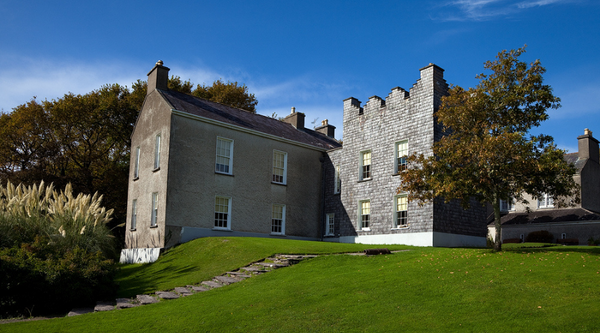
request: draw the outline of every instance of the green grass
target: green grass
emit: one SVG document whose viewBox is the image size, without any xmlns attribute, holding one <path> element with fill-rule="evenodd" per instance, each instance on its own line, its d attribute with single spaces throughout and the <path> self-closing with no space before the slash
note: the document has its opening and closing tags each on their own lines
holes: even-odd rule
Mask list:
<svg viewBox="0 0 600 333">
<path fill-rule="evenodd" d="M 600 326 L 600 255 L 596 247 L 553 247 L 530 249 L 516 248 L 497 253 L 482 249 L 413 248 L 408 251 L 372 257 L 340 255 L 321 256 L 228 286 L 176 300 L 130 309 L 48 320 L 0 325 L 0 330 L 8 332 L 134 332 L 157 331 L 180 332 L 300 332 L 313 331 L 336 332 L 446 332 L 456 331 L 479 332 L 597 332 Z M 210 243 L 219 248 L 191 256 L 183 245 L 168 254 L 174 256 L 155 273 L 169 274 L 160 270 L 176 269 L 176 263 L 184 264 L 178 272 L 180 278 L 192 272 L 189 261 L 207 256 L 219 261 L 223 259 L 219 252 L 229 253 L 230 258 L 245 255 L 249 248 L 258 255 L 258 249 L 270 254 L 281 251 L 287 245 L 292 252 L 328 253 L 337 251 L 326 247 L 343 244 L 318 243 L 303 251 L 293 245 L 270 244 L 258 239 L 243 239 L 244 248 L 238 248 L 231 237 L 230 242 L 214 239 Z M 222 265 L 203 259 L 210 267 Z M 239 250 L 229 250 L 230 244 Z"/>
<path fill-rule="evenodd" d="M 158 290 L 165 290 L 198 283 L 224 273 L 247 265 L 258 260 L 280 253 L 291 254 L 325 254 L 351 252 L 361 252 L 365 249 L 385 247 L 394 250 L 406 249 L 411 247 L 400 245 L 379 246 L 358 244 L 346 244 L 310 241 L 302 241 L 278 239 L 234 237 L 226 238 L 211 238 L 199 239 L 185 243 L 166 252 L 153 264 L 123 265 L 116 279 L 119 284 L 119 297 L 130 297 L 144 293 L 151 293 Z"/>
</svg>

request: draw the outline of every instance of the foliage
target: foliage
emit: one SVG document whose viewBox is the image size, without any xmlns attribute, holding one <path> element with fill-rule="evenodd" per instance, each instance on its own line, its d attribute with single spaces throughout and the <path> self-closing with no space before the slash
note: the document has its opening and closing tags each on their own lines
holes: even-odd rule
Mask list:
<svg viewBox="0 0 600 333">
<path fill-rule="evenodd" d="M 554 241 L 554 237 L 549 231 L 545 230 L 542 230 L 538 231 L 531 232 L 526 236 L 525 241 L 525 242 L 546 243 L 551 243 Z"/>
<path fill-rule="evenodd" d="M 513 251 L 493 252 L 483 249 L 416 248 L 394 254 L 368 257 L 364 256 L 334 255 L 319 257 L 227 286 L 176 300 L 124 310 L 97 313 L 66 318 L 7 324 L 1 326 L 4 332 L 105 332 L 109 326 L 112 332 L 151 331 L 284 332 L 453 332 L 457 331 L 480 332 L 562 332 L 569 331 L 594 332 L 600 323 L 599 295 L 597 286 L 600 267 L 600 249 L 587 247 L 561 247 L 540 249 L 520 249 Z M 180 261 L 181 265 L 171 267 L 181 274 L 190 274 L 195 270 Z M 191 247 L 177 256 L 198 256 Z M 265 246 L 265 253 L 279 252 L 280 248 Z M 230 243 L 225 241 L 220 248 L 228 253 Z M 216 256 L 214 266 L 222 257 Z"/>
<path fill-rule="evenodd" d="M 61 253 L 78 247 L 91 253 L 101 251 L 107 258 L 113 258 L 116 254 L 115 238 L 110 234 L 110 230 L 106 226 L 111 219 L 112 210 L 107 210 L 101 206 L 102 197 L 97 194 L 89 195 L 80 194 L 75 197 L 69 184 L 64 191 L 56 191 L 52 185 L 47 186 L 43 183 L 27 187 L 21 184 L 15 187 L 10 181 L 5 188 L 0 185 L 0 235 L 0 247 L 19 247 L 25 243 L 34 243 L 36 238 L 42 239 L 48 243 L 45 247 L 52 248 L 53 252 Z"/>
<path fill-rule="evenodd" d="M 100 206 L 102 197 L 97 195 L 73 195 L 71 186 L 67 185 L 64 191 L 56 191 L 52 185 L 47 186 L 43 183 L 27 187 L 23 185 L 15 186 L 9 182 L 6 187 L 0 187 L 0 316 L 59 313 L 73 307 L 115 295 L 116 289 L 113 280 L 116 267 L 112 258 L 117 256 L 115 239 L 106 225 L 111 219 L 112 211 Z"/>
<path fill-rule="evenodd" d="M 201 85 L 197 85 L 196 89 L 191 92 L 192 95 L 212 101 L 238 108 L 248 111 L 252 113 L 256 113 L 256 106 L 258 102 L 255 97 L 255 95 L 248 92 L 248 87 L 244 84 L 238 85 L 238 82 L 231 82 L 229 81 L 226 83 L 218 79 L 211 86 Z"/>
<path fill-rule="evenodd" d="M 0 317 L 13 316 L 24 316 L 54 314 L 64 314 L 74 307 L 91 306 L 98 300 L 107 300 L 114 297 L 117 288 L 114 279 L 116 268 L 113 261 L 105 259 L 99 252 L 93 254 L 78 247 L 62 252 L 53 251 L 45 244 L 46 240 L 39 236 L 32 244 L 25 243 L 18 247 L 0 249 Z"/>
<path fill-rule="evenodd" d="M 529 65 L 518 60 L 525 48 L 499 52 L 495 60 L 486 62 L 484 68 L 493 71 L 489 75 L 481 74 L 476 77 L 481 80 L 477 87 L 466 90 L 457 86 L 451 88 L 448 95 L 443 97 L 441 106 L 435 114 L 438 123 L 447 135 L 435 142 L 430 155 L 414 154 L 408 157 L 409 169 L 401 174 L 402 184 L 398 191 L 408 191 L 410 200 L 429 201 L 436 197 L 443 197 L 446 201 L 460 199 L 464 208 L 468 207 L 470 198 L 474 198 L 483 203 L 492 203 L 496 226 L 495 249 L 501 250 L 499 201 L 512 199 L 527 204 L 523 195 L 527 193 L 538 199 L 545 193 L 554 197 L 555 206 L 563 206 L 578 200 L 578 190 L 572 177 L 576 170 L 563 159 L 564 151 L 557 148 L 552 141 L 552 137 L 546 135 L 528 136 L 528 131 L 548 118 L 546 110 L 550 108 L 558 108 L 560 99 L 554 96 L 550 86 L 543 84 L 544 69 L 538 59 Z"/>
<path fill-rule="evenodd" d="M 120 286 L 119 291 L 119 297 L 130 297 L 143 293 L 149 293 L 159 290 L 166 290 L 207 280 L 224 272 L 233 270 L 278 253 L 297 254 L 323 254 L 349 252 L 361 252 L 365 249 L 372 248 L 372 245 L 356 244 L 343 244 L 324 242 L 242 237 L 222 238 L 218 237 L 206 237 L 187 242 L 169 250 L 162 254 L 156 262 L 151 264 L 134 264 L 122 266 L 116 279 Z M 391 250 L 405 249 L 410 247 L 402 245 L 391 245 L 387 247 Z"/>
</svg>

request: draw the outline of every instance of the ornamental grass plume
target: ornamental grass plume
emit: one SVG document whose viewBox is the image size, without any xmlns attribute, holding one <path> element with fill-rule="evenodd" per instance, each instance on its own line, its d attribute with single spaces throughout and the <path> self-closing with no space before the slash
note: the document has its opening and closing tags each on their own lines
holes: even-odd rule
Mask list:
<svg viewBox="0 0 600 333">
<path fill-rule="evenodd" d="M 116 251 L 115 240 L 107 226 L 114 211 L 101 206 L 102 196 L 97 193 L 93 195 L 79 194 L 74 197 L 71 184 L 67 185 L 63 191 L 56 191 L 52 184 L 48 185 L 43 182 L 29 186 L 21 184 L 17 186 L 9 182 L 5 187 L 0 186 L 0 247 L 20 246 L 24 243 L 33 243 L 37 237 L 47 238 L 49 245 L 59 252 L 63 252 L 78 247 L 91 252 L 101 251 L 106 257 L 113 257 Z"/>
</svg>

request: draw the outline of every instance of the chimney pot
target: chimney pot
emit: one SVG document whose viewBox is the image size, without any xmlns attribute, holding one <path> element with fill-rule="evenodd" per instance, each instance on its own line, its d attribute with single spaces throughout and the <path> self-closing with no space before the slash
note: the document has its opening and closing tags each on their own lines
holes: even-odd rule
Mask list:
<svg viewBox="0 0 600 333">
<path fill-rule="evenodd" d="M 297 111 L 295 111 L 295 107 L 291 107 L 291 114 L 293 114 Z"/>
<path fill-rule="evenodd" d="M 585 128 L 584 133 L 584 135 L 588 135 L 592 136 L 592 131 L 591 131 L 587 128 Z"/>
<path fill-rule="evenodd" d="M 158 60 L 156 64 L 157 65 L 162 66 L 163 65 L 163 61 L 162 60 Z"/>
</svg>

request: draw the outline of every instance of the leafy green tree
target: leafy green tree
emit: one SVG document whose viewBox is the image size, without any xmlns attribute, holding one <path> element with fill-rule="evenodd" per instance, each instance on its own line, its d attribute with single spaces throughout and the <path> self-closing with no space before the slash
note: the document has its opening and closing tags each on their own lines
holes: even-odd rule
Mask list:
<svg viewBox="0 0 600 333">
<path fill-rule="evenodd" d="M 255 97 L 255 95 L 248 92 L 247 86 L 243 84 L 238 85 L 238 82 L 224 82 L 220 79 L 213 82 L 212 86 L 198 85 L 191 93 L 192 95 L 209 100 L 245 110 L 256 114 L 256 106 L 258 102 Z"/>
<path fill-rule="evenodd" d="M 489 75 L 481 74 L 476 77 L 480 80 L 478 87 L 466 89 L 456 86 L 451 88 L 435 115 L 437 121 L 447 134 L 433 145 L 433 155 L 413 154 L 408 157 L 409 169 L 401 174 L 402 182 L 399 191 L 409 191 L 409 199 L 418 199 L 421 203 L 441 196 L 447 202 L 453 199 L 460 199 L 463 207 L 468 208 L 470 197 L 482 203 L 491 203 L 494 212 L 495 234 L 494 250 L 501 250 L 500 200 L 514 200 L 527 204 L 523 194 L 527 193 L 538 199 L 544 193 L 554 196 L 557 206 L 569 205 L 571 200 L 578 200 L 578 190 L 573 178 L 575 168 L 564 160 L 564 152 L 554 145 L 552 137 L 545 135 L 531 136 L 527 132 L 548 118 L 547 109 L 560 107 L 560 99 L 554 96 L 550 86 L 543 84 L 544 69 L 538 60 L 528 65 L 517 58 L 526 51 L 524 47 L 520 49 L 500 52 L 494 61 L 485 62 L 484 68 L 493 72 Z"/>
</svg>

